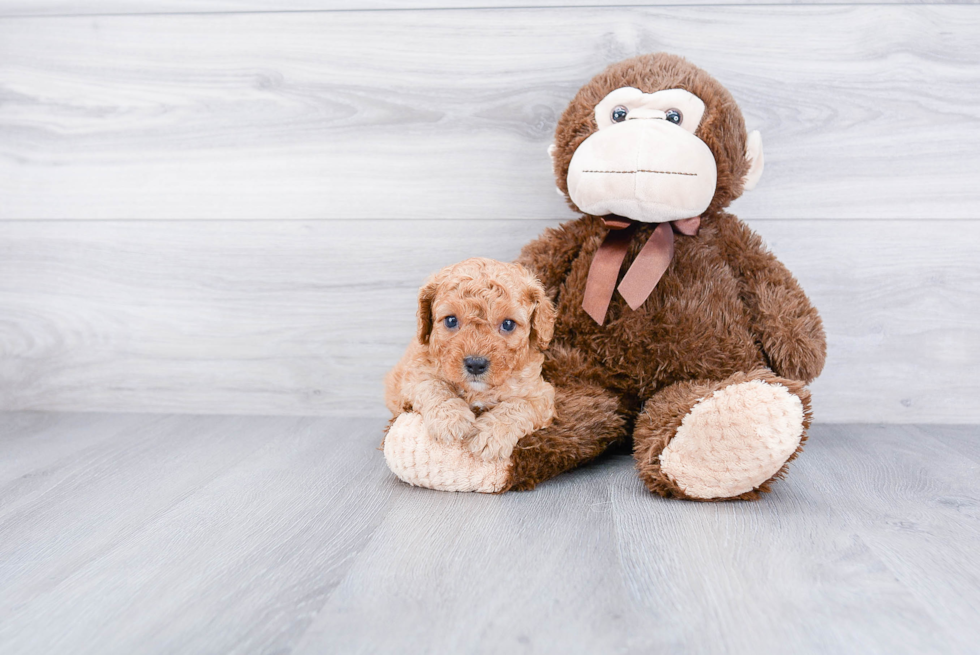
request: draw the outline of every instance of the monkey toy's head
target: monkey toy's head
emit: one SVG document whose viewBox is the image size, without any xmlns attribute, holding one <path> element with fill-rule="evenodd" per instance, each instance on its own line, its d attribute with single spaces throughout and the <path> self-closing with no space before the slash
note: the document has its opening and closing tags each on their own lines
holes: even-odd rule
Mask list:
<svg viewBox="0 0 980 655">
<path fill-rule="evenodd" d="M 757 182 L 764 166 L 760 133 L 747 134 L 742 115 L 729 92 L 705 72 L 681 58 L 663 53 L 641 56 L 612 65 L 584 86 L 566 109 L 558 123 L 554 143 L 550 149 L 559 188 L 575 209 L 594 216 L 616 215 L 648 224 L 685 219 L 723 208 Z"/>
</svg>

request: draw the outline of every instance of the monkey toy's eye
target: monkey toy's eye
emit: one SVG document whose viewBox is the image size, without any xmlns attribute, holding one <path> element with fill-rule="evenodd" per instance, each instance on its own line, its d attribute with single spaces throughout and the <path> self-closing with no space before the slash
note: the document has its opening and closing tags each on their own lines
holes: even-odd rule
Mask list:
<svg viewBox="0 0 980 655">
<path fill-rule="evenodd" d="M 450 315 L 445 318 L 444 321 L 445 326 L 449 329 L 454 329 L 458 327 L 458 321 L 456 316 Z"/>
<path fill-rule="evenodd" d="M 501 330 L 504 332 L 512 332 L 516 327 L 516 322 L 511 319 L 505 319 L 501 325 Z"/>
<path fill-rule="evenodd" d="M 611 120 L 615 123 L 617 123 L 625 121 L 628 113 L 628 109 L 622 105 L 618 105 L 612 110 L 611 115 Z"/>
<path fill-rule="evenodd" d="M 665 113 L 665 117 L 667 121 L 671 122 L 678 125 L 682 122 L 683 117 L 680 111 L 676 109 L 668 109 Z"/>
</svg>

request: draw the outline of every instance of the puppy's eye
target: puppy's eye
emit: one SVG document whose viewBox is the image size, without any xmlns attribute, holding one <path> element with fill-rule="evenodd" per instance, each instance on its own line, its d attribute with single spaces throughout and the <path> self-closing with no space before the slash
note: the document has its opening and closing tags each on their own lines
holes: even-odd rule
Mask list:
<svg viewBox="0 0 980 655">
<path fill-rule="evenodd" d="M 611 115 L 611 120 L 615 123 L 617 123 L 625 121 L 628 113 L 628 109 L 622 105 L 618 105 L 612 110 Z"/>
<path fill-rule="evenodd" d="M 665 117 L 667 121 L 671 122 L 678 125 L 681 124 L 683 118 L 682 114 L 679 110 L 675 109 L 668 109 L 665 113 Z"/>
<path fill-rule="evenodd" d="M 456 316 L 450 315 L 445 318 L 444 321 L 445 326 L 449 329 L 454 329 L 458 327 L 458 321 Z"/>
<path fill-rule="evenodd" d="M 512 332 L 516 327 L 516 322 L 510 319 L 507 319 L 502 322 L 501 326 L 501 330 L 505 332 Z"/>
</svg>

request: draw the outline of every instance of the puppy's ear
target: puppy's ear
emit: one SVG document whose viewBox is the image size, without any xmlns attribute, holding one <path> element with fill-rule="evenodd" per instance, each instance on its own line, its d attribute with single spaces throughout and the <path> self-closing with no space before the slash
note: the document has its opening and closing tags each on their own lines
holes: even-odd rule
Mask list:
<svg viewBox="0 0 980 655">
<path fill-rule="evenodd" d="M 530 338 L 532 343 L 541 350 L 546 350 L 553 336 L 556 313 L 554 306 L 547 296 L 543 287 L 536 278 L 530 275 L 529 287 L 528 291 L 533 307 L 530 323 Z"/>
<path fill-rule="evenodd" d="M 427 345 L 433 328 L 432 304 L 439 284 L 436 276 L 431 276 L 420 289 L 418 299 L 418 327 L 417 338 L 422 345 Z"/>
<path fill-rule="evenodd" d="M 423 345 L 428 345 L 433 326 L 432 306 L 439 288 L 448 276 L 446 268 L 429 277 L 420 289 L 418 299 L 418 331 L 417 335 L 419 342 Z"/>
</svg>

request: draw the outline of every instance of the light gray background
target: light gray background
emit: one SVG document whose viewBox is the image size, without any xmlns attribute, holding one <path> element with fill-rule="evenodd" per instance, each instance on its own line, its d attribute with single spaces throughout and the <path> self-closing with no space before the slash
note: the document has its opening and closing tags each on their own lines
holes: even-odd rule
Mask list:
<svg viewBox="0 0 980 655">
<path fill-rule="evenodd" d="M 817 421 L 972 422 L 979 420 L 980 318 L 980 8 L 973 4 L 853 4 L 495 8 L 463 2 L 169 1 L 7 2 L 0 9 L 0 409 L 381 415 L 381 379 L 413 333 L 415 290 L 429 272 L 470 255 L 508 259 L 545 227 L 574 216 L 555 192 L 546 150 L 557 117 L 576 89 L 607 64 L 638 53 L 665 50 L 685 55 L 726 83 L 742 106 L 749 127 L 763 133 L 767 166 L 759 187 L 732 206 L 794 271 L 826 319 L 830 353 L 825 374 L 813 385 Z"/>
</svg>

